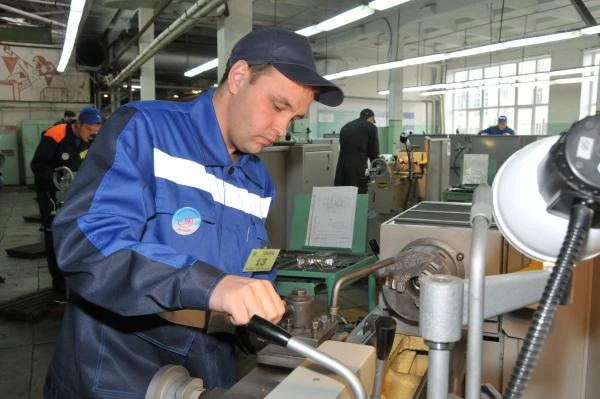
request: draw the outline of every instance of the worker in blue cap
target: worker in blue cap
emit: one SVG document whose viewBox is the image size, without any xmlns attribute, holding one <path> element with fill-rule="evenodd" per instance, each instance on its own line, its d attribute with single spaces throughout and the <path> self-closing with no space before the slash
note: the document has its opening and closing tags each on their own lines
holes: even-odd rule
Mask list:
<svg viewBox="0 0 600 399">
<path fill-rule="evenodd" d="M 88 150 L 90 144 L 99 130 L 103 120 L 100 113 L 96 108 L 86 107 L 81 110 L 77 119 L 74 123 L 66 122 L 52 126 L 44 132 L 32 159 L 31 166 L 33 172 L 39 210 L 44 232 L 45 248 L 48 265 L 53 281 L 53 286 L 56 291 L 63 293 L 65 289 L 64 279 L 57 266 L 53 245 L 51 225 L 57 208 L 56 197 L 57 188 L 54 183 L 53 177 L 55 171 L 58 167 L 65 166 L 74 172 L 78 170 Z"/>
<path fill-rule="evenodd" d="M 70 189 L 70 193 L 53 224 L 57 261 L 69 287 L 69 299 L 44 388 L 44 399 L 144 398 L 154 374 L 163 366 L 174 363 L 185 367 L 193 377 L 201 377 L 205 388 L 228 388 L 236 381 L 234 347 L 235 335 L 220 328 L 225 323 L 211 323 L 219 314 L 238 326 L 246 325 L 254 315 L 279 323 L 287 308 L 272 284 L 277 272 L 264 262 L 273 257 L 265 224 L 274 200 L 275 186 L 257 153 L 284 137 L 291 122 L 306 115 L 313 99 L 331 107 L 339 105 L 344 97 L 341 89 L 318 74 L 308 38 L 276 27 L 253 30 L 234 45 L 219 84 L 189 102 L 147 101 L 128 103 L 114 112 L 105 124 Z"/>
<path fill-rule="evenodd" d="M 478 134 L 483 135 L 513 135 L 515 134 L 514 130 L 507 126 L 507 116 L 499 116 L 497 122 L 498 122 L 496 126 L 491 126 L 483 130 Z"/>
</svg>

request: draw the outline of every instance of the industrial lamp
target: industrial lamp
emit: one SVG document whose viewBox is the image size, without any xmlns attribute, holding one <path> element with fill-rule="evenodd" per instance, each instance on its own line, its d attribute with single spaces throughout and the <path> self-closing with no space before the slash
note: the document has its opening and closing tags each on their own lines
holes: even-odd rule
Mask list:
<svg viewBox="0 0 600 399">
<path fill-rule="evenodd" d="M 567 230 L 570 206 L 575 198 L 581 198 L 590 203 L 598 203 L 600 199 L 600 116 L 594 116 L 575 123 L 568 132 L 563 135 L 541 139 L 525 147 L 511 156 L 498 171 L 493 184 L 493 202 L 495 221 L 503 235 L 516 249 L 527 256 L 540 261 L 555 262 Z M 600 254 L 600 211 L 595 204 L 596 211 L 593 223 L 578 257 L 579 260 L 590 259 Z"/>
<path fill-rule="evenodd" d="M 493 208 L 496 222 L 505 238 L 522 253 L 536 259 L 555 263 L 529 327 L 528 331 L 506 389 L 502 397 L 506 399 L 521 399 L 529 382 L 543 345 L 552 325 L 556 310 L 568 288 L 572 279 L 573 262 L 594 257 L 600 254 L 600 115 L 586 118 L 572 125 L 569 131 L 560 136 L 543 139 L 528 145 L 508 159 L 498 173 L 493 185 Z"/>
</svg>

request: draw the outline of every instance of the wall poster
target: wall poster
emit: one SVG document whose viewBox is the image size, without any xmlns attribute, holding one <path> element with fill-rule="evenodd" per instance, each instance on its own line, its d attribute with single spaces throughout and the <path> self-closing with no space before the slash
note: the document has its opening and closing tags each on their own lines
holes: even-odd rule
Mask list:
<svg viewBox="0 0 600 399">
<path fill-rule="evenodd" d="M 61 49 L 27 47 L 4 44 L 0 44 L 2 48 L 0 52 L 1 59 L 0 64 L 0 100 L 11 101 L 73 102 L 87 103 L 91 100 L 90 96 L 89 77 L 87 73 L 74 71 L 59 73 L 56 69 Z"/>
</svg>

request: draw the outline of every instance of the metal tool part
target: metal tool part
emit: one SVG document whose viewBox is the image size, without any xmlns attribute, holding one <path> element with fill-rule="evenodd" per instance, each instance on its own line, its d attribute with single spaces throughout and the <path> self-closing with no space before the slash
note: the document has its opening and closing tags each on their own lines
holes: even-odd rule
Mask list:
<svg viewBox="0 0 600 399">
<path fill-rule="evenodd" d="M 286 298 L 289 311 L 288 317 L 279 325 L 293 336 L 311 346 L 316 347 L 332 337 L 336 333 L 338 325 L 338 320 L 327 318 L 327 315 L 322 315 L 318 318 L 314 316 L 313 309 L 313 299 L 304 288 L 295 288 Z M 290 350 L 280 346 L 269 344 L 258 352 L 258 364 L 290 368 L 297 367 L 305 358 Z"/>
<path fill-rule="evenodd" d="M 387 307 L 409 324 L 415 324 L 419 321 L 420 293 L 419 278 L 433 275 L 444 274 L 464 277 L 464 266 L 458 253 L 451 247 L 442 241 L 431 239 L 419 239 L 411 243 L 396 256 L 396 261 L 393 266 L 382 269 L 377 274 L 385 279 L 382 291 L 384 300 Z"/>
<path fill-rule="evenodd" d="M 306 289 L 302 288 L 295 288 L 286 298 L 287 305 L 291 311 L 292 328 L 306 328 L 310 326 L 313 318 L 313 298 L 309 296 Z"/>
<path fill-rule="evenodd" d="M 168 365 L 162 367 L 153 377 L 146 392 L 145 399 L 197 399 L 205 390 L 203 386 L 203 380 L 199 378 L 191 377 L 186 368 L 176 365 Z"/>
</svg>

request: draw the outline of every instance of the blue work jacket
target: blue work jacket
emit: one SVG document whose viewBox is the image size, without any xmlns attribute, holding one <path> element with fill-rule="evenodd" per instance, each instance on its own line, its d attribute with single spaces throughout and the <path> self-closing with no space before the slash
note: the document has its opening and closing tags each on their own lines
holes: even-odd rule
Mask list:
<svg viewBox="0 0 600 399">
<path fill-rule="evenodd" d="M 492 126 L 485 129 L 480 132 L 479 134 L 486 135 L 513 135 L 515 134 L 514 130 L 510 128 L 507 126 L 504 130 L 500 130 L 498 126 L 496 125 L 497 126 Z"/>
<path fill-rule="evenodd" d="M 253 275 L 242 270 L 252 249 L 269 245 L 264 224 L 274 196 L 273 184 L 262 162 L 255 155 L 239 154 L 239 162 L 233 163 L 223 140 L 212 102 L 213 90 L 190 102 L 155 101 L 132 103 L 118 109 L 103 126 L 85 160 L 53 225 L 57 259 L 71 293 L 54 356 L 46 381 L 45 398 L 142 398 L 153 374 L 165 363 L 181 364 L 205 380 L 207 386 L 227 386 L 233 382 L 233 362 L 231 358 L 231 345 L 198 329 L 172 324 L 155 315 L 159 312 L 182 309 L 207 309 L 213 288 L 228 273 L 272 280 L 275 272 Z"/>
</svg>

